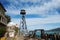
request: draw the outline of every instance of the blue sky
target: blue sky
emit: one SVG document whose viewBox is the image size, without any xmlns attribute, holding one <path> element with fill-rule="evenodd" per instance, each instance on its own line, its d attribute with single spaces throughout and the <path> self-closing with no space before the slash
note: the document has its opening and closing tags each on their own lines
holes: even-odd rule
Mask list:
<svg viewBox="0 0 60 40">
<path fill-rule="evenodd" d="M 25 9 L 26 11 L 26 22 L 28 30 L 41 29 L 49 30 L 52 29 L 56 28 L 60 28 L 60 0 L 0 0 L 0 1 L 3 5 L 7 11 L 6 14 L 7 16 L 8 14 L 11 18 L 11 21 L 15 23 L 20 24 L 20 11 L 21 9 Z"/>
</svg>

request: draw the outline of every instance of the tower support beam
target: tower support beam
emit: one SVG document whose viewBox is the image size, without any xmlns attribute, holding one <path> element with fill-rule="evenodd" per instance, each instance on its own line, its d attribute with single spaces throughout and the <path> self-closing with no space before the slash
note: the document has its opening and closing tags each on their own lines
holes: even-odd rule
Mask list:
<svg viewBox="0 0 60 40">
<path fill-rule="evenodd" d="M 28 32 L 27 29 L 25 17 L 26 12 L 24 11 L 26 10 L 21 10 L 20 15 L 21 15 L 20 24 L 20 32 L 25 36 L 27 33 Z"/>
</svg>

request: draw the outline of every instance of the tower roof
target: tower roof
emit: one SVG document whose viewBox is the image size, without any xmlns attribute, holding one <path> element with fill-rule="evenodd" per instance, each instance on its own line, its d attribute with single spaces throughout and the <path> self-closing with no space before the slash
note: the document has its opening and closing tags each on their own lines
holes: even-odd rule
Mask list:
<svg viewBox="0 0 60 40">
<path fill-rule="evenodd" d="M 21 10 L 20 14 L 25 15 L 26 13 L 24 9 L 22 10 Z"/>
</svg>

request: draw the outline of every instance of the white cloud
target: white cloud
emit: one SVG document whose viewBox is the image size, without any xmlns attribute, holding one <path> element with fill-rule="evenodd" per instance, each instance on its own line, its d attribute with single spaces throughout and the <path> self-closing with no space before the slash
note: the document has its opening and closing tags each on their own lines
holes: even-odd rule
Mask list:
<svg viewBox="0 0 60 40">
<path fill-rule="evenodd" d="M 10 6 L 8 6 L 8 8 L 7 8 L 7 13 L 9 14 L 10 13 L 10 14 L 19 14 L 21 9 L 25 9 L 27 14 L 42 14 L 42 15 L 46 15 L 47 13 L 46 12 L 48 12 L 48 10 L 51 10 L 52 9 L 53 10 L 54 8 L 60 7 L 60 0 L 57 0 L 57 1 L 56 0 L 52 0 L 52 1 L 46 3 L 46 2 L 44 2 L 44 0 L 18 0 L 18 1 L 17 0 L 10 0 L 9 2 L 10 2 Z M 32 6 L 29 7 L 20 8 L 23 5 L 21 4 L 22 2 L 26 2 L 27 3 L 27 2 L 31 2 L 34 3 L 35 2 L 35 3 L 41 2 L 44 4 L 40 5 L 40 3 L 39 3 L 39 5 L 37 6 L 36 4 L 35 6 L 32 5 Z M 17 7 L 15 5 L 19 5 L 19 7 L 18 6 Z M 28 6 L 29 4 L 25 5 Z M 45 0 L 46 1 L 46 0 Z M 56 12 L 56 11 L 55 12 Z M 53 14 L 53 13 L 52 14 Z"/>
<path fill-rule="evenodd" d="M 7 11 L 7 14 L 13 14 L 17 15 L 18 14 L 19 15 L 20 14 L 20 10 L 23 9 L 25 9 L 28 15 L 29 14 L 39 14 L 40 15 L 41 14 L 48 17 L 44 18 L 29 18 L 31 19 L 28 18 L 26 19 L 27 25 L 31 30 L 31 28 L 35 29 L 35 26 L 37 28 L 37 26 L 41 26 L 39 27 L 38 28 L 42 28 L 46 29 L 41 25 L 51 23 L 56 23 L 60 22 L 60 16 L 58 12 L 56 11 L 53 12 L 53 10 L 56 10 L 54 9 L 59 7 L 60 9 L 60 0 L 53 0 L 49 2 L 45 3 L 47 2 L 44 2 L 44 0 L 41 2 L 44 4 L 40 5 L 39 1 L 40 2 L 42 1 L 40 0 L 17 0 L 19 1 L 15 0 L 9 0 L 11 1 L 7 0 L 11 3 L 9 7 L 8 5 Z M 35 5 L 29 6 L 27 3 L 26 7 L 22 8 L 21 6 L 22 6 L 21 2 L 26 2 L 24 3 L 30 2 L 35 3 L 33 4 L 38 3 L 39 3 L 39 5 L 36 5 L 34 6 Z M 16 23 L 19 24 L 20 24 L 20 19 L 18 18 L 12 18 L 11 20 Z M 47 11 L 51 10 L 51 13 L 49 14 L 56 14 L 54 15 L 47 15 L 50 13 Z M 19 8 L 18 6 L 16 7 L 15 5 L 19 5 Z M 27 6 L 28 6 L 28 7 L 27 8 Z M 31 26 L 31 27 L 30 28 L 30 26 Z M 47 27 L 46 28 L 47 30 Z"/>
<path fill-rule="evenodd" d="M 20 25 L 20 19 L 18 18 L 12 18 L 11 21 L 19 25 Z"/>
<path fill-rule="evenodd" d="M 18 1 L 25 2 L 33 2 L 34 3 L 42 1 L 40 0 L 20 0 Z"/>
<path fill-rule="evenodd" d="M 56 23 L 60 22 L 60 15 L 53 15 L 55 16 L 52 15 L 51 17 L 43 18 L 35 18 L 27 19 L 27 24 L 30 25 L 34 25 L 43 24 L 52 23 Z"/>
<path fill-rule="evenodd" d="M 26 18 L 26 23 L 29 30 L 31 30 L 32 27 L 34 29 L 32 30 L 40 28 L 41 29 L 46 29 L 46 31 L 48 27 L 44 26 L 44 24 L 53 23 L 60 23 L 60 15 L 54 15 L 53 17 L 53 14 L 50 18 L 50 16 L 46 18 Z M 20 19 L 18 18 L 19 19 L 15 18 L 12 18 L 12 21 L 19 24 L 20 26 Z M 50 30 L 52 27 L 51 25 Z"/>
<path fill-rule="evenodd" d="M 44 3 L 44 5 L 40 6 L 35 6 L 34 8 L 34 6 L 27 8 L 26 9 L 26 10 L 28 14 L 31 13 L 29 14 L 33 13 L 36 14 L 34 13 L 39 14 L 46 14 L 44 13 L 51 9 L 58 7 L 60 7 L 60 0 L 55 1 L 57 0 L 55 0 L 50 1 L 52 2 Z"/>
<path fill-rule="evenodd" d="M 12 16 L 12 14 L 16 15 L 20 15 L 20 10 L 10 10 L 12 9 L 8 10 L 8 8 L 6 14 L 11 14 Z"/>
</svg>

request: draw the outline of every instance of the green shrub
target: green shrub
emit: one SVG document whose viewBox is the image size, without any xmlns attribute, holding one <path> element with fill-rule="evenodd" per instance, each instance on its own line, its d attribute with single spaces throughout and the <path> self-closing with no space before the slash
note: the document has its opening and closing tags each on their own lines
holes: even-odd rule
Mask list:
<svg viewBox="0 0 60 40">
<path fill-rule="evenodd" d="M 18 33 L 18 28 L 16 26 L 15 29 L 16 33 Z"/>
<path fill-rule="evenodd" d="M 6 27 L 0 27 L 0 37 L 3 37 L 6 31 Z"/>
</svg>

